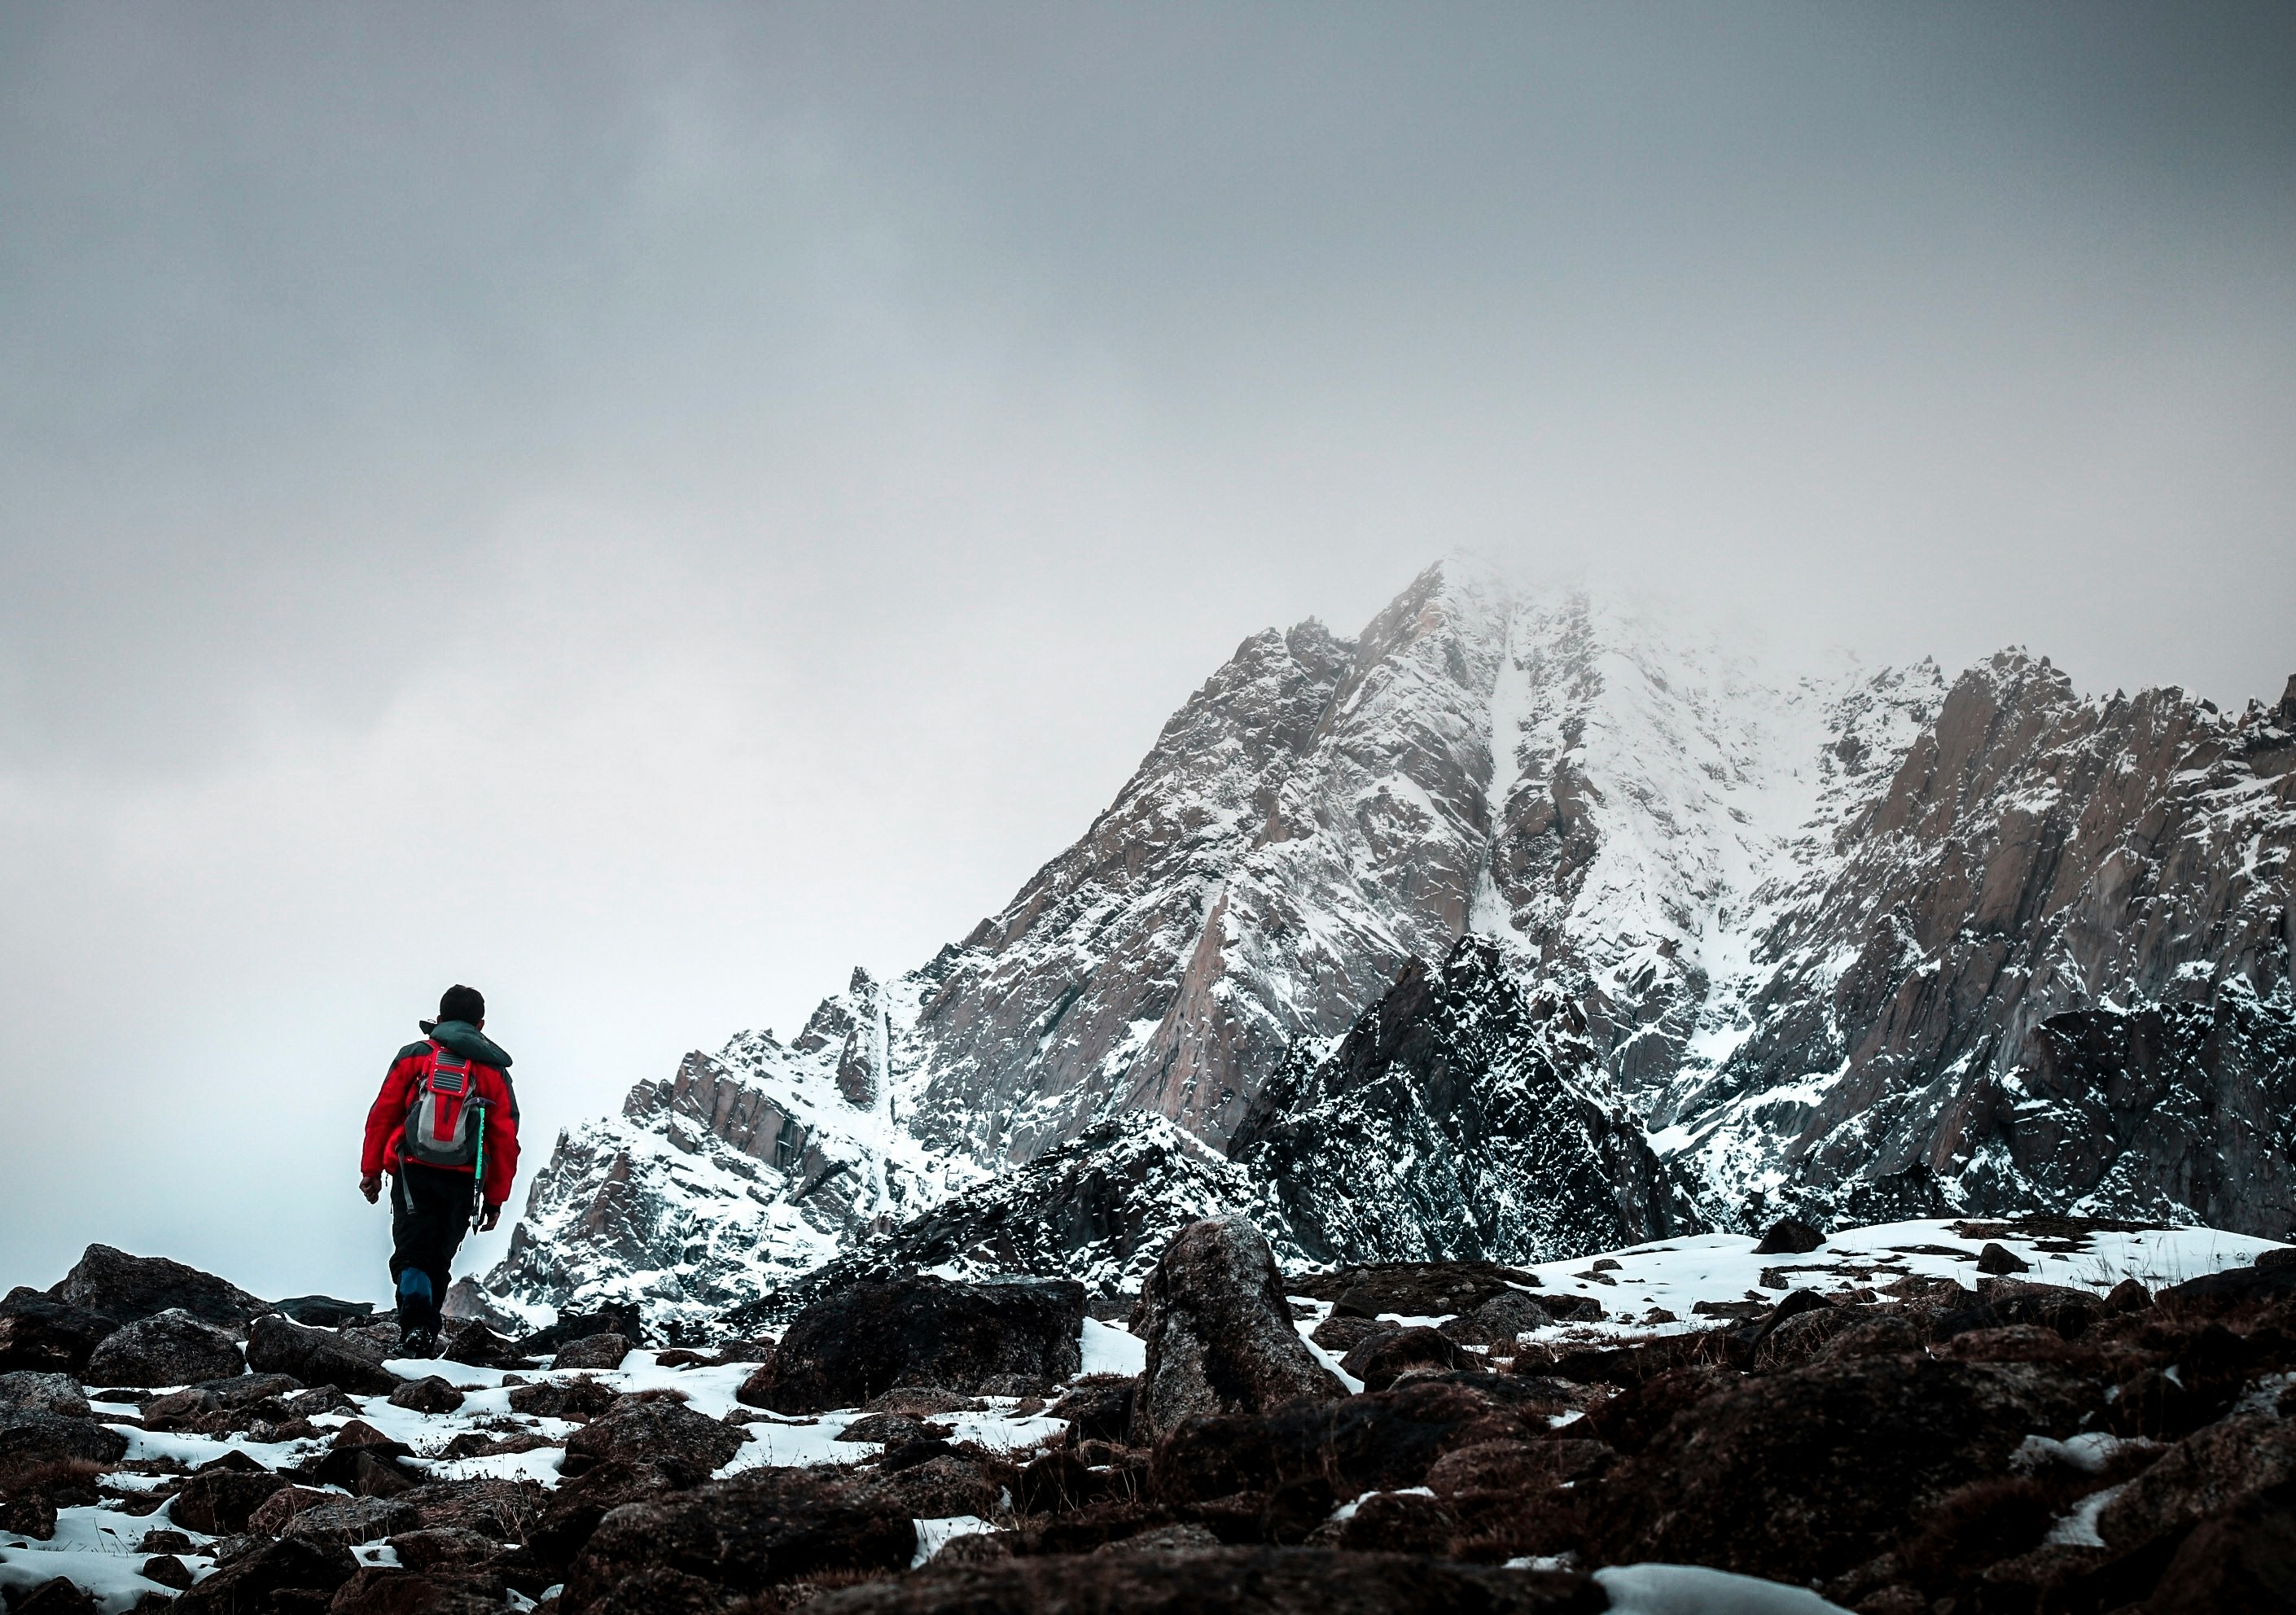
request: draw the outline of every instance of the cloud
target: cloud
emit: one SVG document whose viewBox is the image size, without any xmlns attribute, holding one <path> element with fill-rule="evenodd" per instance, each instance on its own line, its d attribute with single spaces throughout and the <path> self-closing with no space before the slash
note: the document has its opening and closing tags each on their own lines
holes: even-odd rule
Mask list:
<svg viewBox="0 0 2296 1615">
<path fill-rule="evenodd" d="M 788 1024 L 857 961 L 898 969 L 971 927 L 1104 805 L 1174 706 L 1250 631 L 1316 614 L 1349 632 L 1433 555 L 1465 545 L 1533 574 L 1631 580 L 1749 636 L 1957 662 L 2021 640 L 2098 688 L 2173 680 L 2232 702 L 2285 678 L 2296 362 L 2296 28 L 2279 6 L 1931 11 L 823 7 L 17 10 L 0 18 L 0 718 L 6 1096 L 26 1125 L 0 1133 L 0 1255 L 13 1279 L 45 1283 L 92 1236 L 205 1258 L 261 1289 L 373 1288 L 376 1228 L 346 1191 L 357 1122 L 383 1059 L 447 980 L 484 985 L 526 1078 L 537 1142 L 742 1023 Z"/>
</svg>

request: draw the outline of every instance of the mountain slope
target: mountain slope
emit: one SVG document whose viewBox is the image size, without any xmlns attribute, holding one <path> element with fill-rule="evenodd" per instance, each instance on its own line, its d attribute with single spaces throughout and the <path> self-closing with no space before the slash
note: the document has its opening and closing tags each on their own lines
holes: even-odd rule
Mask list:
<svg viewBox="0 0 2296 1615">
<path fill-rule="evenodd" d="M 1947 681 L 1934 667 L 1769 670 L 1742 651 L 1580 594 L 1529 591 L 1456 560 L 1428 570 L 1351 640 L 1312 622 L 1254 635 L 1180 708 L 1107 811 L 996 914 L 922 968 L 881 985 L 863 973 L 787 1047 L 752 1037 L 634 1091 L 624 1118 L 570 1134 L 545 1173 L 495 1294 L 538 1303 L 616 1289 L 697 1310 L 752 1299 L 982 1185 L 919 1252 L 989 1215 L 1000 1176 L 1065 1148 L 1138 1150 L 1113 1120 L 1147 1114 L 1235 1156 L 1275 1235 L 1298 1250 L 1540 1250 L 1694 1220 L 1744 1228 L 1792 1204 L 1818 1217 L 1880 1217 L 2062 1206 L 2195 1219 L 2277 1238 L 2296 1223 L 2291 1159 L 2291 884 L 2296 834 L 2296 693 L 2233 717 L 2175 690 L 2084 699 L 2048 663 L 2011 652 Z M 1365 1052 L 1358 1021 L 1410 982 L 1439 983 L 1441 1060 Z M 1346 1202 L 1375 1179 L 1377 1208 Z"/>
</svg>

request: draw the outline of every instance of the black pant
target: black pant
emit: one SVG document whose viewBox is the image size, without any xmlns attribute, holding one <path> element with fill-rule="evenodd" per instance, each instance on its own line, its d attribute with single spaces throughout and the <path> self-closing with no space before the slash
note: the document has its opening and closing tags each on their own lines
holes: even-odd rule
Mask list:
<svg viewBox="0 0 2296 1615">
<path fill-rule="evenodd" d="M 393 1251 L 390 1267 L 402 1330 L 435 1329 L 449 1283 L 452 1261 L 466 1232 L 472 1214 L 475 1185 L 474 1175 L 403 1162 L 396 1174 L 393 1190 Z M 430 1279 L 430 1296 L 410 1295 L 401 1284 L 402 1275 L 411 1267 Z"/>
</svg>

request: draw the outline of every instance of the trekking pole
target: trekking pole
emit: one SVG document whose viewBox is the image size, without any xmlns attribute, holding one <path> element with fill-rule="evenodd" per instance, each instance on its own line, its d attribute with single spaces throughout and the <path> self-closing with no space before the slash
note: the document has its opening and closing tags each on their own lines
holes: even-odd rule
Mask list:
<svg viewBox="0 0 2296 1615">
<path fill-rule="evenodd" d="M 473 1102 L 472 1108 L 477 1111 L 477 1135 L 474 1168 L 474 1189 L 470 1215 L 470 1229 L 475 1234 L 483 1217 L 485 1174 L 486 1168 L 486 1131 L 488 1106 L 482 1102 Z"/>
</svg>

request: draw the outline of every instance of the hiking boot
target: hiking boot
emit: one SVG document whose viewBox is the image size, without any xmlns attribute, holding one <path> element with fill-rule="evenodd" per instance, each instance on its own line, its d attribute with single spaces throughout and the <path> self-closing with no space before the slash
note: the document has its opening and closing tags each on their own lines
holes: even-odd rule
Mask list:
<svg viewBox="0 0 2296 1615">
<path fill-rule="evenodd" d="M 436 1358 L 439 1349 L 439 1340 L 437 1331 L 429 1328 L 418 1327 L 406 1332 L 401 1341 L 400 1355 L 406 1358 Z"/>
</svg>

